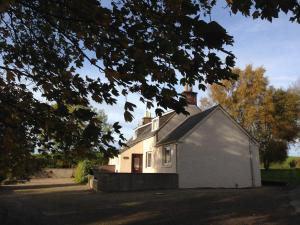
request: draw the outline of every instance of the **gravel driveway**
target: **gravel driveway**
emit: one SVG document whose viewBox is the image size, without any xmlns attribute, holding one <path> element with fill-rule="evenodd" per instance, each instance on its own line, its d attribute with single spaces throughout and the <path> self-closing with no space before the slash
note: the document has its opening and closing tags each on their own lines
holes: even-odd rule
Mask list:
<svg viewBox="0 0 300 225">
<path fill-rule="evenodd" d="M 300 224 L 300 216 L 290 204 L 290 189 L 281 187 L 265 187 L 257 189 L 193 189 L 158 191 L 129 192 L 125 193 L 96 193 L 89 191 L 85 185 L 75 185 L 71 179 L 37 179 L 25 184 L 0 187 L 0 225 L 84 225 L 145 224 L 218 224 L 222 225 L 273 224 Z"/>
</svg>

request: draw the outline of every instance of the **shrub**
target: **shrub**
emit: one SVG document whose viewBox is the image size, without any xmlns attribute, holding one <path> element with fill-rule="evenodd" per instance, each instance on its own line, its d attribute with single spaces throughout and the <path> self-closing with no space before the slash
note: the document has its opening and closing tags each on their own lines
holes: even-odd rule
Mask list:
<svg viewBox="0 0 300 225">
<path fill-rule="evenodd" d="M 297 161 L 294 159 L 290 161 L 289 164 L 290 168 L 295 168 L 297 164 Z"/>
<path fill-rule="evenodd" d="M 93 163 L 89 160 L 83 160 L 78 163 L 75 172 L 75 182 L 78 183 L 86 183 L 88 179 L 87 177 L 88 175 L 91 171 L 93 167 Z"/>
</svg>

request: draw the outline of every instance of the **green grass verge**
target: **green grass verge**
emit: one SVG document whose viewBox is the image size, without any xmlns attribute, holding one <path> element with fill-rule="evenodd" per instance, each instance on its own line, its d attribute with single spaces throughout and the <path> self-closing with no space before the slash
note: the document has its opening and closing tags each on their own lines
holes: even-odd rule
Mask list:
<svg viewBox="0 0 300 225">
<path fill-rule="evenodd" d="M 263 181 L 273 181 L 286 182 L 290 184 L 300 184 L 300 169 L 272 169 L 266 170 L 262 169 L 261 172 L 261 176 Z"/>
<path fill-rule="evenodd" d="M 289 162 L 293 160 L 297 161 L 296 169 L 297 168 L 299 168 L 300 170 L 300 157 L 290 156 L 283 162 L 281 163 L 273 163 L 270 165 L 270 169 L 290 169 Z M 263 166 L 261 163 L 261 168 L 263 168 Z"/>
</svg>

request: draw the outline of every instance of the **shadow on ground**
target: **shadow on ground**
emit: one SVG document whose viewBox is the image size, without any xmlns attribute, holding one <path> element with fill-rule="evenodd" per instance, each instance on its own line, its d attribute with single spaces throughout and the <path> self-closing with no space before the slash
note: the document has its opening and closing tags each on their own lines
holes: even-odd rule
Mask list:
<svg viewBox="0 0 300 225">
<path fill-rule="evenodd" d="M 11 192 L 0 195 L 0 225 L 46 225 L 50 224 L 60 225 L 64 224 L 79 225 L 106 224 L 104 225 L 125 224 L 137 225 L 142 224 L 217 224 L 227 225 L 238 224 L 244 225 L 249 224 L 299 224 L 300 219 L 289 203 L 288 193 L 289 189 L 285 187 L 266 187 L 258 189 L 219 189 L 221 190 L 211 189 L 170 190 L 162 191 L 153 191 L 118 193 L 97 193 L 87 190 L 86 186 L 70 184 L 53 184 L 53 186 L 46 188 L 50 184 L 37 186 L 33 188 L 18 189 L 16 186 Z"/>
<path fill-rule="evenodd" d="M 7 191 L 26 190 L 49 188 L 56 188 L 63 187 L 61 188 L 68 187 L 80 186 L 80 184 L 77 184 L 69 183 L 67 184 L 53 184 L 35 185 L 9 185 L 0 187 L 0 190 Z"/>
</svg>

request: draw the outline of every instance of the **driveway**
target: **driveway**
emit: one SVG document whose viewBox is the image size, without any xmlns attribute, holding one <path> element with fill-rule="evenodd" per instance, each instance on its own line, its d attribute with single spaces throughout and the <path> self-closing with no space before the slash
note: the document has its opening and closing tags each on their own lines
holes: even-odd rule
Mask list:
<svg viewBox="0 0 300 225">
<path fill-rule="evenodd" d="M 257 189 L 201 189 L 133 192 L 125 193 L 96 193 L 89 191 L 85 185 L 75 185 L 71 179 L 37 179 L 25 184 L 0 187 L 0 225 L 84 225 L 145 224 L 210 224 L 231 225 L 238 224 L 242 225 L 253 224 L 281 224 L 285 225 L 292 224 L 300 224 L 300 216 L 290 204 L 290 189 L 280 187 L 265 187 Z"/>
</svg>

